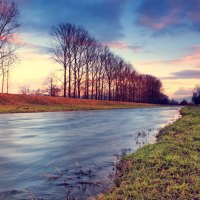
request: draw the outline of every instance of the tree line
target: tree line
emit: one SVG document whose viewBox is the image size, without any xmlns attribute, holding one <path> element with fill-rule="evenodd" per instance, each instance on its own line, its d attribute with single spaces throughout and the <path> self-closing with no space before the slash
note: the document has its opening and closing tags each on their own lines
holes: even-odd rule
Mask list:
<svg viewBox="0 0 200 200">
<path fill-rule="evenodd" d="M 160 80 L 154 76 L 143 74 L 139 74 L 132 65 L 119 56 L 114 54 L 107 46 L 100 43 L 86 30 L 81 26 L 77 26 L 73 24 L 68 23 L 64 24 L 61 24 L 53 28 L 51 33 L 52 39 L 52 50 L 55 61 L 62 65 L 63 69 L 63 97 L 91 99 L 106 100 L 121 101 L 136 102 L 159 103 L 165 103 L 167 96 L 162 91 L 162 84 Z"/>
<path fill-rule="evenodd" d="M 167 97 L 162 93 L 162 84 L 160 80 L 153 76 L 149 75 L 140 74 L 134 69 L 132 65 L 119 56 L 114 54 L 108 47 L 99 42 L 86 30 L 82 26 L 78 26 L 68 23 L 53 27 L 51 34 L 52 38 L 52 48 L 55 61 L 62 65 L 63 70 L 62 87 L 60 88 L 53 83 L 55 78 L 50 77 L 47 81 L 50 85 L 46 92 L 55 97 L 62 90 L 62 95 L 65 97 L 106 100 L 120 101 L 158 103 L 165 102 Z M 0 1 L 0 67 L 1 89 L 2 94 L 6 91 L 8 94 L 10 71 L 17 58 L 16 53 L 15 54 L 18 45 L 14 40 L 14 36 L 19 26 L 18 20 L 19 12 L 15 2 L 8 1 Z M 28 87 L 20 87 L 22 93 L 30 91 Z"/>
<path fill-rule="evenodd" d="M 99 42 L 86 30 L 82 26 L 78 26 L 69 23 L 65 23 L 53 27 L 51 32 L 52 50 L 54 60 L 62 66 L 62 78 L 54 74 L 49 75 L 45 81 L 43 89 L 39 89 L 33 92 L 27 85 L 20 87 L 20 93 L 26 94 L 31 92 L 35 94 L 44 94 L 52 96 L 62 96 L 72 98 L 79 98 L 105 100 L 152 103 L 169 104 L 178 104 L 178 102 L 174 100 L 169 100 L 168 98 L 163 92 L 162 82 L 157 78 L 151 75 L 141 74 L 137 72 L 131 64 L 119 56 L 114 54 L 109 48 L 109 47 Z M 0 74 L 1 84 L 0 93 L 9 93 L 9 79 L 12 68 L 17 59 L 16 51 L 19 46 L 19 44 L 15 41 L 14 36 L 19 27 L 18 19 L 19 11 L 15 2 L 7 1 L 0 1 Z M 194 104 L 199 104 L 200 91 L 196 89 L 193 95 L 193 99 Z M 57 83 L 58 79 L 61 83 L 60 87 Z M 188 102 L 184 101 L 181 103 L 184 104 Z"/>
</svg>

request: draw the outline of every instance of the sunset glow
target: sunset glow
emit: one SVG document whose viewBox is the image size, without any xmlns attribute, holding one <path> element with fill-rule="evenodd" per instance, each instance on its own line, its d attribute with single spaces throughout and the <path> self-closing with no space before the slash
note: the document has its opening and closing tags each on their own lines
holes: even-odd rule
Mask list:
<svg viewBox="0 0 200 200">
<path fill-rule="evenodd" d="M 17 1 L 20 12 L 20 19 L 21 27 L 13 42 L 18 42 L 22 43 L 22 47 L 18 50 L 19 60 L 15 65 L 11 77 L 10 92 L 17 93 L 20 85 L 29 85 L 31 89 L 36 89 L 40 88 L 45 78 L 49 73 L 63 68 L 53 61 L 51 52 L 49 50 L 51 43 L 50 35 L 51 27 L 62 22 L 67 22 L 82 25 L 101 42 L 109 46 L 114 52 L 133 64 L 136 70 L 142 73 L 150 74 L 158 77 L 162 80 L 165 93 L 171 98 L 181 99 L 190 97 L 194 86 L 199 82 L 200 76 L 200 50 L 199 13 L 200 4 L 199 0 L 185 1 L 181 5 L 178 0 L 174 1 L 162 1 L 144 0 L 137 2 L 129 0 L 122 1 L 118 0 L 79 1 L 75 0 L 63 1 L 48 1 L 44 0 L 36 1 L 31 0 L 25 1 Z"/>
</svg>

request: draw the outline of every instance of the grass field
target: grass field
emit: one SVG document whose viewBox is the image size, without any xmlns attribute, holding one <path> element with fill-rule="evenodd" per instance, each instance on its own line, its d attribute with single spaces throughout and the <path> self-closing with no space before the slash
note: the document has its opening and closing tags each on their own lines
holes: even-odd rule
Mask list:
<svg viewBox="0 0 200 200">
<path fill-rule="evenodd" d="M 173 124 L 166 127 L 159 134 L 157 143 L 144 146 L 135 153 L 123 158 L 118 167 L 122 173 L 116 180 L 116 187 L 109 193 L 100 195 L 98 199 L 105 200 L 117 200 L 148 199 L 163 200 L 161 199 L 174 200 L 187 200 L 191 199 L 196 200 L 200 199 L 200 107 L 188 107 L 181 110 L 183 117 L 178 120 Z"/>
<path fill-rule="evenodd" d="M 56 97 L 42 96 L 28 95 L 6 94 L 0 94 L 0 113 L 14 113 L 35 112 L 43 112 L 64 111 L 89 110 L 111 109 L 122 108 L 120 109 L 127 108 L 131 108 L 150 107 L 154 107 L 156 106 L 151 104 L 135 103 L 124 102 L 104 101 L 95 100 L 77 99 L 70 98 Z"/>
</svg>

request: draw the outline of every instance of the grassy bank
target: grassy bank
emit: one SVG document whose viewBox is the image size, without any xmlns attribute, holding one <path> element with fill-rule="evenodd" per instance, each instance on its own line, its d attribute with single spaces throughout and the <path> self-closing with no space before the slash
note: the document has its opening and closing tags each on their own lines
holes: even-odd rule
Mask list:
<svg viewBox="0 0 200 200">
<path fill-rule="evenodd" d="M 58 97 L 38 96 L 32 95 L 28 95 L 6 94 L 0 94 L 0 113 L 15 113 L 36 112 L 44 112 L 65 111 L 87 110 L 100 110 L 104 109 L 129 108 L 152 107 L 155 107 L 155 105 L 139 103 L 120 102 L 108 101 L 91 100 L 81 99 L 77 99 Z"/>
<path fill-rule="evenodd" d="M 180 199 L 200 199 L 200 107 L 188 107 L 181 110 L 183 117 L 175 122 L 175 123 L 164 128 L 159 134 L 157 143 L 144 146 L 135 153 L 124 158 L 119 166 L 122 174 L 116 180 L 117 187 L 113 189 L 110 193 L 104 195 L 100 195 L 98 199 L 105 200 L 112 200 L 116 199 L 120 200 L 139 199 L 165 199 L 169 200 Z"/>
</svg>

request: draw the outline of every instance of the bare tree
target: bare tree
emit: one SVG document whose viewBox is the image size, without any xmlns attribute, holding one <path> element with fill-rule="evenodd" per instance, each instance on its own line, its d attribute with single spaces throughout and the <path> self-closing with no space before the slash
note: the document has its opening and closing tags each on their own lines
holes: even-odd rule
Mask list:
<svg viewBox="0 0 200 200">
<path fill-rule="evenodd" d="M 8 46 L 6 50 L 6 54 L 7 52 L 11 52 L 6 56 L 1 58 L 0 61 L 0 74 L 2 86 L 1 84 L 2 89 L 1 87 L 1 92 L 4 93 L 4 87 L 6 83 L 6 93 L 8 93 L 9 87 L 9 83 L 10 73 L 14 63 L 16 62 L 17 58 L 16 54 L 12 50 L 12 44 L 11 47 L 9 43 L 6 45 Z M 5 47 L 3 51 L 2 49 L 1 55 L 5 55 L 4 53 Z"/>
<path fill-rule="evenodd" d="M 30 86 L 28 85 L 22 85 L 24 86 L 20 86 L 19 89 L 19 93 L 25 95 L 26 95 L 30 94 L 31 90 L 30 91 Z"/>
<path fill-rule="evenodd" d="M 94 65 L 95 67 L 98 62 L 98 58 L 97 51 L 99 45 L 95 39 L 90 36 L 88 37 L 87 38 L 86 44 L 85 59 L 85 85 L 84 96 L 87 100 L 89 98 L 90 86 L 90 79 L 94 80 L 92 72 L 93 74 Z M 92 88 L 94 83 L 92 81 Z"/>
<path fill-rule="evenodd" d="M 105 72 L 107 77 L 108 85 L 108 100 L 112 100 L 112 85 L 114 77 L 114 71 L 115 63 L 114 65 L 115 60 L 114 56 L 107 47 L 106 49 L 105 47 Z"/>
<path fill-rule="evenodd" d="M 57 86 L 57 82 L 56 75 L 53 73 L 51 73 L 45 80 L 43 84 L 44 87 L 43 92 L 43 93 L 48 95 L 51 96 L 58 96 L 59 92 L 60 92 L 60 88 Z"/>
<path fill-rule="evenodd" d="M 109 48 L 101 44 L 97 41 L 81 26 L 77 26 L 70 24 L 61 24 L 53 29 L 54 48 L 54 57 L 56 61 L 63 65 L 64 71 L 64 79 L 63 83 L 64 87 L 64 96 L 66 96 L 67 85 L 68 83 L 68 97 L 81 98 L 83 97 L 87 99 L 89 98 L 94 99 L 121 101 L 132 101 L 152 103 L 162 102 L 164 95 L 162 89 L 162 84 L 160 80 L 153 76 L 142 74 L 138 74 L 135 70 L 133 66 L 122 58 L 113 54 Z M 68 82 L 66 81 L 68 76 Z"/>
<path fill-rule="evenodd" d="M 14 1 L 10 3 L 9 1 L 0 1 L 0 54 L 1 52 L 0 59 L 1 59 L 7 56 L 13 52 L 15 49 L 13 49 L 13 51 L 10 51 L 6 52 L 5 49 L 3 55 L 2 53 L 2 49 L 4 49 L 4 45 L 5 46 L 13 40 L 14 34 L 19 26 L 18 22 L 18 18 L 19 12 L 16 4 Z"/>
<path fill-rule="evenodd" d="M 73 44 L 74 48 L 74 56 L 75 56 L 74 60 L 76 61 L 74 66 L 75 66 L 74 70 L 74 74 L 76 74 L 74 82 L 77 82 L 77 97 L 80 98 L 81 96 L 81 83 L 83 76 L 85 72 L 84 65 L 85 67 L 86 62 L 86 58 L 85 54 L 86 50 L 88 47 L 88 43 L 89 33 L 82 27 L 80 26 L 76 28 L 76 31 L 75 40 Z M 76 87 L 75 83 L 74 85 L 74 89 Z"/>
<path fill-rule="evenodd" d="M 15 52 L 18 46 L 17 42 L 15 41 L 14 40 L 14 35 L 17 30 L 19 26 L 18 21 L 18 16 L 19 14 L 17 6 L 15 2 L 5 1 L 0 1 L 0 73 L 2 80 L 2 86 L 1 90 L 2 94 L 4 91 L 5 81 L 6 79 L 6 84 L 7 92 L 8 94 L 9 84 L 10 71 L 13 64 L 17 58 Z"/>
<path fill-rule="evenodd" d="M 67 67 L 68 69 L 68 78 L 69 76 L 68 83 L 68 96 L 71 97 L 71 65 L 72 59 L 71 61 L 72 53 L 72 46 L 74 38 L 75 30 L 75 26 L 71 24 L 67 23 L 68 24 L 61 24 L 55 27 L 54 26 L 52 31 L 53 45 L 53 49 L 54 57 L 55 61 L 62 65 L 64 70 L 64 74 L 63 83 L 64 87 L 63 91 L 64 97 L 66 97 L 67 81 Z"/>
</svg>

